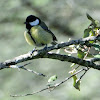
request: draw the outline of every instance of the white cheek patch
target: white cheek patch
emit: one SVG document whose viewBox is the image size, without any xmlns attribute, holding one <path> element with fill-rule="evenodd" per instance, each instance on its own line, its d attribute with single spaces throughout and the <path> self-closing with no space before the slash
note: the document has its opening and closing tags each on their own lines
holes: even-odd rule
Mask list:
<svg viewBox="0 0 100 100">
<path fill-rule="evenodd" d="M 37 18 L 35 21 L 28 23 L 32 26 L 34 26 L 39 24 L 39 20 Z"/>
</svg>

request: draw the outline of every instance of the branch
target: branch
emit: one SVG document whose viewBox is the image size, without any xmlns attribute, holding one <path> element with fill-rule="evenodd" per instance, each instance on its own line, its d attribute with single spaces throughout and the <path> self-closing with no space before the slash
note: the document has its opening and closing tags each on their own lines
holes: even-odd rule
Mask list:
<svg viewBox="0 0 100 100">
<path fill-rule="evenodd" d="M 48 53 L 44 55 L 44 58 L 48 58 L 55 59 L 62 61 L 66 61 L 77 64 L 83 66 L 96 69 L 100 70 L 100 65 L 97 65 L 91 61 L 85 60 L 79 58 L 66 55 L 57 54 L 53 53 L 52 54 Z M 100 59 L 99 60 L 100 62 Z"/>
<path fill-rule="evenodd" d="M 49 86 L 40 90 L 35 92 L 22 95 L 9 95 L 12 97 L 18 97 L 25 96 L 34 95 L 34 94 L 42 92 L 46 90 L 50 90 L 51 92 L 51 88 L 53 90 L 67 81 L 75 75 L 76 75 L 85 70 L 86 72 L 86 69 L 81 69 L 72 75 L 66 78 L 60 82 L 53 85 L 54 86 Z M 85 74 L 85 73 L 84 72 L 84 74 Z M 82 75 L 82 77 L 83 77 L 83 76 Z"/>
<path fill-rule="evenodd" d="M 30 53 L 24 54 L 9 60 L 4 61 L 6 62 L 1 62 L 0 65 L 0 69 L 9 68 L 10 68 L 10 65 L 14 65 L 25 61 L 41 58 L 46 58 L 55 59 L 63 61 L 67 61 L 69 62 L 78 64 L 83 66 L 92 68 L 100 70 L 100 65 L 97 65 L 91 61 L 89 61 L 85 60 L 70 56 L 66 55 L 63 55 L 51 53 L 46 53 L 52 50 L 59 49 L 70 45 L 77 44 L 75 45 L 80 44 L 89 46 L 87 41 L 93 41 L 100 40 L 100 35 L 97 36 L 93 36 L 89 37 L 76 40 L 72 40 L 68 42 L 62 43 L 57 44 L 53 46 L 47 47 L 47 49 L 43 49 L 35 51 L 31 57 Z M 100 62 L 100 59 L 99 60 Z"/>
<path fill-rule="evenodd" d="M 100 61 L 100 58 L 90 58 L 92 59 L 89 59 L 87 60 L 93 62 Z"/>
<path fill-rule="evenodd" d="M 25 68 L 25 66 L 31 64 L 30 62 L 28 63 L 27 63 L 23 65 L 19 66 L 21 65 L 10 65 L 10 68 L 15 68 L 19 70 L 19 72 L 21 68 L 22 69 L 35 74 L 39 76 L 47 77 L 47 76 L 41 73 L 39 73 L 33 70 Z"/>
</svg>

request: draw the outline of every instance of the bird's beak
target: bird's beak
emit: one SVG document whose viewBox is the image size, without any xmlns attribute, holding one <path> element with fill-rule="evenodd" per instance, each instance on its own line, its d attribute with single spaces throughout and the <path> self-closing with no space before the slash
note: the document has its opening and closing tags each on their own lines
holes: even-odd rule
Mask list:
<svg viewBox="0 0 100 100">
<path fill-rule="evenodd" d="M 27 22 L 24 22 L 24 24 L 27 24 Z"/>
</svg>

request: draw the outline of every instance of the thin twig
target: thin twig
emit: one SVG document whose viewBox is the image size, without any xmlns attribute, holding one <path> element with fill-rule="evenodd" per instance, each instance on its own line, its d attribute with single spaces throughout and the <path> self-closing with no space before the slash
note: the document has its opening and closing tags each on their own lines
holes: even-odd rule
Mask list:
<svg viewBox="0 0 100 100">
<path fill-rule="evenodd" d="M 59 83 L 54 85 L 56 87 L 60 86 L 62 84 L 68 80 L 75 75 L 76 75 L 81 72 L 85 70 L 83 69 L 81 69 L 69 77 Z"/>
<path fill-rule="evenodd" d="M 90 68 L 87 67 L 86 69 L 82 68 L 86 71 L 80 76 L 79 80 L 83 79 L 82 78 L 87 72 Z M 86 58 L 89 52 L 91 47 L 89 47 L 87 52 L 83 59 L 87 59 Z"/>
<path fill-rule="evenodd" d="M 39 73 L 30 69 L 24 68 L 26 67 L 21 67 L 21 69 L 23 69 L 29 72 L 31 72 L 37 75 L 45 77 L 47 76 L 41 73 Z"/>
<path fill-rule="evenodd" d="M 48 90 L 48 86 L 47 88 L 42 89 L 36 92 L 30 93 L 23 95 L 9 95 L 12 97 L 21 97 L 26 96 L 33 95 L 40 92 L 47 90 Z"/>
<path fill-rule="evenodd" d="M 87 69 L 83 69 L 86 71 L 80 76 L 79 80 L 81 80 L 86 73 L 89 69 L 88 67 Z"/>
<path fill-rule="evenodd" d="M 43 91 L 52 89 L 53 90 L 57 87 L 64 83 L 74 76 L 75 75 L 85 70 L 86 69 L 82 69 L 78 71 L 72 75 L 66 78 L 62 81 L 58 83 L 55 84 L 55 85 L 47 87 L 35 92 L 22 95 L 9 95 L 12 97 L 20 97 L 24 96 L 33 95 L 37 93 L 43 92 Z"/>
<path fill-rule="evenodd" d="M 37 75 L 45 77 L 47 76 L 41 73 L 39 73 L 33 70 L 25 68 L 24 66 L 26 66 L 32 63 L 30 62 L 28 63 L 27 63 L 23 65 L 11 65 L 10 68 L 15 68 L 20 69 L 20 68 L 29 72 L 31 72 Z"/>
</svg>

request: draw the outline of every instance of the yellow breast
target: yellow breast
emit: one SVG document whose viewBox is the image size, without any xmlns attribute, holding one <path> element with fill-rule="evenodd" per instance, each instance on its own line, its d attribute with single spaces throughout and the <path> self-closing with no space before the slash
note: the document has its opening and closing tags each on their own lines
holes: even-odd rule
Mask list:
<svg viewBox="0 0 100 100">
<path fill-rule="evenodd" d="M 47 32 L 39 26 L 36 26 L 32 27 L 30 31 L 31 35 L 34 39 L 36 43 L 33 43 L 35 42 L 31 39 L 30 35 L 26 32 L 24 34 L 26 40 L 28 44 L 32 45 L 41 46 L 44 44 L 45 45 L 51 43 L 53 40 L 53 38 L 51 34 Z"/>
<path fill-rule="evenodd" d="M 34 41 L 32 40 L 29 34 L 29 32 L 28 34 L 25 30 L 24 35 L 25 39 L 28 44 L 31 45 L 35 45 Z"/>
</svg>

